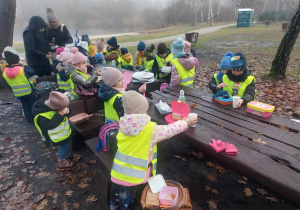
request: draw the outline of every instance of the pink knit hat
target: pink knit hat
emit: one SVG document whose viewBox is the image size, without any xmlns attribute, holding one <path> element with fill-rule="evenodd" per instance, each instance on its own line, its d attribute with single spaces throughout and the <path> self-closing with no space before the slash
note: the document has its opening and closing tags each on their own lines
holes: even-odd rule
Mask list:
<svg viewBox="0 0 300 210">
<path fill-rule="evenodd" d="M 100 38 L 100 39 L 97 44 L 97 47 L 98 51 L 102 51 L 104 48 L 104 38 Z"/>
<path fill-rule="evenodd" d="M 103 79 L 103 82 L 110 87 L 111 87 L 122 78 L 123 78 L 123 76 L 122 74 L 118 69 L 110 67 L 104 67 L 103 69 L 102 67 L 101 75 Z"/>
<path fill-rule="evenodd" d="M 50 108 L 57 111 L 63 110 L 65 108 L 69 106 L 69 100 L 66 95 L 65 95 L 62 93 L 56 91 L 52 91 L 50 94 L 49 99 L 45 101 L 45 105 L 46 105 Z"/>
<path fill-rule="evenodd" d="M 72 60 L 72 64 L 76 64 L 87 61 L 87 59 L 83 54 L 79 52 L 77 47 L 73 47 L 71 50 L 71 51 L 73 54 Z"/>
<path fill-rule="evenodd" d="M 191 43 L 187 41 L 184 41 L 185 45 L 184 47 L 184 51 L 185 53 L 189 53 L 191 49 Z"/>
<path fill-rule="evenodd" d="M 65 66 L 67 62 L 72 62 L 73 55 L 68 48 L 64 48 L 64 51 L 60 53 L 62 54 L 56 56 L 57 60 L 61 61 L 63 64 Z"/>
</svg>

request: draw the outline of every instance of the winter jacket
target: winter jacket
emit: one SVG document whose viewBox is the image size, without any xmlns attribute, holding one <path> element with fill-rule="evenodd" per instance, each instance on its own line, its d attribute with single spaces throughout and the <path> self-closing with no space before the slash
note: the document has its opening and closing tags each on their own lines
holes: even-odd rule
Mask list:
<svg viewBox="0 0 300 210">
<path fill-rule="evenodd" d="M 38 124 L 46 140 L 45 144 L 49 146 L 50 144 L 50 142 L 52 142 L 53 146 L 58 146 L 63 144 L 67 142 L 71 139 L 71 136 L 64 140 L 56 143 L 51 141 L 51 140 L 49 136 L 47 131 L 55 128 L 61 123 L 62 123 L 65 117 L 64 115 L 61 115 L 57 112 L 51 120 L 43 116 L 39 116 L 37 120 L 37 124 Z M 46 105 L 45 104 L 45 100 L 43 99 L 38 99 L 34 104 L 32 109 L 32 113 L 34 117 L 39 114 L 51 111 L 56 111 L 54 110 L 53 110 Z"/>
<path fill-rule="evenodd" d="M 21 65 L 15 65 L 13 66 L 7 65 L 4 71 L 8 78 L 11 79 L 15 78 L 19 73 Z M 30 67 L 26 65 L 24 67 L 23 65 L 23 70 L 27 79 L 35 75 L 35 71 Z M 19 97 L 16 97 L 20 99 L 25 99 L 30 96 L 30 95 L 35 93 L 35 90 L 33 86 L 31 85 L 32 92 L 31 94 Z M 10 85 L 9 88 L 11 89 Z"/>
<path fill-rule="evenodd" d="M 99 100 L 104 103 L 104 102 L 108 101 L 117 94 L 120 93 L 119 91 L 115 89 L 110 87 L 103 83 L 101 83 L 97 93 Z M 118 115 L 119 119 L 124 116 L 124 110 L 122 101 L 122 97 L 116 97 L 115 101 L 113 105 L 113 107 Z"/>
<path fill-rule="evenodd" d="M 92 45 L 89 45 L 88 49 L 88 53 L 92 56 L 96 56 L 95 55 L 97 52 L 96 48 L 94 44 L 90 44 Z"/>
<path fill-rule="evenodd" d="M 211 90 L 213 94 L 216 94 L 216 88 L 217 86 L 216 81 L 214 77 L 214 75 L 210 81 L 209 85 L 208 85 L 210 90 Z"/>
<path fill-rule="evenodd" d="M 116 51 L 117 53 L 114 52 L 110 54 L 109 53 L 108 51 L 104 56 L 106 63 L 107 61 L 109 62 L 113 60 L 115 60 L 116 64 L 117 67 L 119 63 L 118 58 L 120 57 L 118 56 L 122 53 L 120 53 L 120 49 L 119 48 L 117 49 L 111 49 L 111 51 Z"/>
<path fill-rule="evenodd" d="M 127 63 L 130 64 L 130 63 L 133 59 L 131 54 L 129 53 L 125 54 L 120 57 Z M 124 66 L 123 65 L 121 60 L 120 63 L 121 67 L 129 70 L 133 70 L 133 66 L 132 65 L 128 65 Z"/>
<path fill-rule="evenodd" d="M 246 88 L 244 94 L 244 95 L 240 98 L 244 100 L 243 104 L 241 105 L 244 105 L 254 100 L 255 94 L 256 94 L 255 87 L 255 79 L 253 79 L 253 80 Z M 246 75 L 249 76 L 250 74 L 249 70 L 247 68 L 246 70 Z M 221 79 L 219 84 L 222 83 L 223 83 L 223 79 Z M 248 78 L 246 76 L 246 79 L 244 81 Z"/>
<path fill-rule="evenodd" d="M 187 129 L 187 125 L 186 121 L 183 120 L 179 120 L 174 123 L 166 125 L 155 125 L 150 143 L 150 152 L 152 153 L 154 147 L 157 143 L 166 139 L 168 139 L 180 133 L 185 131 Z M 125 114 L 125 116 L 121 118 L 120 119 L 120 131 L 124 134 L 130 136 L 136 136 L 143 130 L 146 125 L 151 119 L 151 117 L 146 114 L 131 114 L 129 115 Z M 126 186 L 133 186 L 138 185 L 130 183 L 111 177 L 112 182 L 119 185 Z M 146 183 L 151 173 L 150 166 L 147 172 L 147 175 L 143 183 Z M 150 163 L 151 159 L 151 158 L 150 154 L 148 158 L 148 163 Z"/>
<path fill-rule="evenodd" d="M 50 64 L 49 59 L 45 57 L 48 53 L 48 42 L 45 36 L 45 32 L 39 32 L 39 28 L 46 27 L 47 25 L 43 19 L 39 16 L 34 16 L 30 19 L 28 27 L 26 27 L 23 33 L 23 37 L 25 50 L 26 59 L 29 66 L 33 68 L 39 76 L 48 75 L 51 68 L 50 69 Z"/>
<path fill-rule="evenodd" d="M 140 58 L 144 57 L 144 53 L 142 52 L 136 52 L 135 65 L 136 66 L 140 66 L 139 62 L 139 58 Z"/>
<path fill-rule="evenodd" d="M 90 87 L 95 83 L 98 78 L 97 75 L 94 74 L 94 71 L 93 71 L 91 76 L 90 76 L 89 80 L 86 80 L 86 78 L 76 71 L 80 71 L 80 70 L 75 68 L 71 63 L 67 63 L 66 65 L 65 72 L 67 78 L 71 78 L 74 84 L 78 84 L 85 88 L 89 88 Z M 74 74 L 71 73 L 75 72 Z M 72 74 L 72 76 L 70 75 Z"/>
<path fill-rule="evenodd" d="M 61 62 L 59 62 L 56 67 L 55 72 L 57 74 L 59 74 L 61 80 L 65 82 L 69 79 L 66 75 L 65 72 L 65 68 Z"/>
<path fill-rule="evenodd" d="M 73 41 L 72 37 L 69 32 L 66 26 L 67 25 L 63 25 L 62 30 L 61 29 L 62 24 L 60 23 L 59 22 L 59 26 L 55 29 L 50 28 L 49 25 L 47 26 L 46 31 L 46 36 L 49 44 L 50 43 L 51 43 L 54 37 L 55 39 L 55 44 L 56 44 L 61 47 L 62 46 L 66 46 L 64 45 L 73 43 Z"/>
<path fill-rule="evenodd" d="M 188 71 L 193 69 L 195 65 L 195 70 L 197 69 L 198 63 L 198 59 L 194 57 L 189 56 L 186 54 L 187 55 L 183 55 L 179 57 L 178 58 L 178 59 L 182 66 Z M 172 86 L 179 85 L 179 75 L 174 64 L 173 63 L 171 70 L 171 81 L 170 85 Z"/>
<path fill-rule="evenodd" d="M 159 79 L 159 68 L 158 64 L 157 59 L 155 59 L 152 67 L 152 72 L 154 73 L 154 77 L 158 79 Z M 164 58 L 164 59 L 170 55 L 168 54 L 171 54 L 170 50 L 168 48 L 168 51 L 165 57 Z M 171 62 L 169 60 L 167 63 L 167 66 L 171 66 Z M 161 57 L 158 55 L 157 55 L 157 56 Z"/>
</svg>

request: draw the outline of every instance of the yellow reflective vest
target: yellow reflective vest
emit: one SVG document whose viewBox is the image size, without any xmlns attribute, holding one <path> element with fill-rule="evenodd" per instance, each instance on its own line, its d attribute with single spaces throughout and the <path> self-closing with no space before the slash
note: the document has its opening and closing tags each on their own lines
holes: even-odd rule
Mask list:
<svg viewBox="0 0 300 210">
<path fill-rule="evenodd" d="M 130 64 L 132 66 L 133 65 L 133 61 L 132 60 L 134 59 L 131 59 L 131 61 L 129 63 L 125 61 L 122 57 L 119 57 L 119 63 L 121 63 L 121 67 L 125 67 L 126 69 Z"/>
<path fill-rule="evenodd" d="M 122 97 L 122 93 L 119 93 L 115 95 L 107 101 L 104 102 L 105 116 L 105 122 L 107 123 L 108 119 L 109 120 L 113 122 L 119 122 L 119 117 L 116 111 L 113 106 L 114 103 L 116 98 L 118 97 Z"/>
<path fill-rule="evenodd" d="M 70 77 L 67 81 L 62 81 L 59 74 L 57 73 L 56 72 L 57 81 L 59 88 L 60 89 L 65 91 L 66 92 L 72 92 L 73 88 L 72 90 L 71 79 Z"/>
<path fill-rule="evenodd" d="M 153 66 L 154 60 L 155 59 L 148 61 L 146 61 L 145 71 L 151 71 Z"/>
<path fill-rule="evenodd" d="M 158 64 L 158 67 L 161 68 L 164 66 L 167 66 L 167 64 L 169 61 L 172 65 L 172 61 L 173 55 L 171 52 L 166 58 L 161 58 L 160 56 L 156 55 L 156 59 Z M 161 73 L 161 71 L 159 74 L 159 78 L 163 78 L 168 76 L 171 73 L 165 74 L 167 73 Z"/>
<path fill-rule="evenodd" d="M 150 149 L 150 144 L 154 129 L 156 123 L 152 122 L 148 122 L 144 129 L 136 136 L 128 136 L 124 134 L 120 130 L 117 136 L 117 141 L 118 151 L 116 152 L 111 172 L 111 176 L 119 180 L 135 184 L 140 184 L 146 179 L 148 167 L 148 160 Z M 152 170 L 152 174 L 156 176 L 157 164 L 157 145 L 155 145 L 151 156 Z"/>
<path fill-rule="evenodd" d="M 181 85 L 187 87 L 193 88 L 194 79 L 195 73 L 195 67 L 194 65 L 193 69 L 187 71 L 182 65 L 177 58 L 176 58 L 172 60 L 172 61 L 175 66 L 178 73 L 179 79 L 179 85 Z"/>
<path fill-rule="evenodd" d="M 214 78 L 216 82 L 216 86 L 217 85 L 219 84 L 219 80 L 217 78 L 217 74 L 214 74 Z"/>
<path fill-rule="evenodd" d="M 47 131 L 48 134 L 50 139 L 55 143 L 57 143 L 66 139 L 71 135 L 71 130 L 68 118 L 65 116 L 64 120 L 55 128 Z M 45 137 L 44 137 L 40 127 L 37 122 L 39 116 L 41 116 L 45 117 L 50 120 L 52 119 L 57 112 L 58 111 L 51 111 L 43 113 L 42 113 L 35 116 L 34 121 L 35 125 L 39 132 L 41 136 L 43 141 L 46 141 Z"/>
<path fill-rule="evenodd" d="M 4 70 L 3 75 L 2 73 L 3 77 L 11 88 L 13 92 L 16 97 L 20 97 L 28 95 L 32 93 L 32 88 L 30 83 L 26 77 L 25 76 L 23 69 L 24 68 L 20 66 L 19 72 L 17 76 L 16 77 L 12 79 L 8 78 Z"/>
<path fill-rule="evenodd" d="M 117 53 L 118 54 L 118 58 L 116 59 L 115 60 L 115 61 L 119 61 L 120 60 L 120 56 L 118 52 L 116 51 L 111 51 L 106 54 L 107 56 L 113 53 Z M 110 66 L 112 65 L 112 61 L 106 61 L 106 64 Z M 117 65 L 116 63 L 115 65 Z"/>
<path fill-rule="evenodd" d="M 223 83 L 224 83 L 228 86 L 224 87 L 223 86 L 223 90 L 227 91 L 231 98 L 233 96 L 238 96 L 243 97 L 243 96 L 248 85 L 252 83 L 253 80 L 256 81 L 254 76 L 250 75 L 247 78 L 244 82 L 237 82 L 231 81 L 227 75 L 223 75 Z M 257 92 L 255 89 L 255 93 Z"/>
<path fill-rule="evenodd" d="M 142 66 L 146 67 L 147 63 L 146 59 L 147 61 L 147 57 L 139 57 L 138 59 L 140 68 Z"/>
<path fill-rule="evenodd" d="M 88 80 L 91 78 L 89 77 L 85 74 L 83 73 L 79 70 L 76 71 L 72 72 L 70 75 L 70 81 L 72 90 L 72 94 L 75 96 L 78 96 L 76 92 L 75 91 L 75 85 L 73 81 L 72 80 L 72 75 L 76 72 L 80 74 L 85 77 L 86 80 Z"/>
</svg>

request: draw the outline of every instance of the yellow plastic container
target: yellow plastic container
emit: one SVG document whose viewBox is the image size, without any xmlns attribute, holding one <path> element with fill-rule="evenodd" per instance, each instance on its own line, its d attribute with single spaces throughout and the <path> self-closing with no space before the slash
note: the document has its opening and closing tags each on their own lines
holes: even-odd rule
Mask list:
<svg viewBox="0 0 300 210">
<path fill-rule="evenodd" d="M 272 105 L 271 105 L 256 101 L 253 101 L 247 104 L 247 112 L 260 116 L 264 117 L 265 118 L 270 117 L 275 109 L 276 108 Z"/>
</svg>

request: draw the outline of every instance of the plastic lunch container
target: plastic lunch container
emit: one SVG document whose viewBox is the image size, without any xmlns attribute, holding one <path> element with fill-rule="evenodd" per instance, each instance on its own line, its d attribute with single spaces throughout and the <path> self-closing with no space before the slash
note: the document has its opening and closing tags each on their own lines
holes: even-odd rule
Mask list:
<svg viewBox="0 0 300 210">
<path fill-rule="evenodd" d="M 232 97 L 228 99 L 225 99 L 221 97 L 218 97 L 214 99 L 215 101 L 223 105 L 228 105 L 232 104 L 233 100 L 233 98 Z"/>
<path fill-rule="evenodd" d="M 159 196 L 159 200 L 161 205 L 165 205 L 172 206 L 176 205 L 178 198 L 178 189 L 177 187 L 164 186 L 161 190 Z"/>
<path fill-rule="evenodd" d="M 275 108 L 273 105 L 271 105 L 256 101 L 253 101 L 247 104 L 247 112 L 260 116 L 267 118 L 271 116 Z"/>
</svg>

